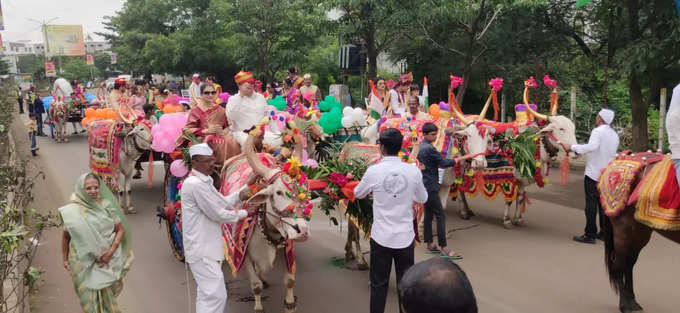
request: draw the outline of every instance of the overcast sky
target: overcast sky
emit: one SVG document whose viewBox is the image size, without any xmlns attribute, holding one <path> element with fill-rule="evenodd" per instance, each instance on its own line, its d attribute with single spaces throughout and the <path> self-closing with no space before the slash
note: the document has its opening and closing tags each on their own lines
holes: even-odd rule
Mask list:
<svg viewBox="0 0 680 313">
<path fill-rule="evenodd" d="M 29 19 L 41 21 L 48 21 L 53 18 L 57 18 L 50 24 L 78 24 L 83 25 L 84 34 L 103 31 L 103 16 L 112 15 L 121 8 L 125 0 L 0 0 L 4 21 L 5 30 L 1 32 L 3 41 L 30 40 L 36 42 L 42 42 L 42 37 L 40 29 L 40 24 Z M 95 40 L 102 39 L 93 34 Z"/>
</svg>

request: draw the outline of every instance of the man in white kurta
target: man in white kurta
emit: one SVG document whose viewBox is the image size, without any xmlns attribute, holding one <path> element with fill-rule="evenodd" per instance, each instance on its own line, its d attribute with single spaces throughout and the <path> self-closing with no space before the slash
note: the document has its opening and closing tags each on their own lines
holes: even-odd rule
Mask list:
<svg viewBox="0 0 680 313">
<path fill-rule="evenodd" d="M 192 158 L 192 172 L 184 181 L 181 188 L 183 241 L 185 260 L 192 272 L 197 284 L 196 313 L 223 313 L 227 300 L 227 294 L 221 265 L 224 258 L 224 250 L 221 227 L 221 223 L 236 223 L 247 216 L 249 212 L 245 210 L 239 209 L 241 202 L 247 198 L 250 191 L 248 184 L 239 190 L 225 197 L 213 185 L 213 180 L 211 176 L 215 160 L 213 152 L 206 143 L 193 145 L 190 149 L 190 154 Z"/>
<path fill-rule="evenodd" d="M 237 94 L 229 98 L 226 107 L 226 113 L 232 135 L 241 146 L 242 151 L 245 151 L 244 145 L 248 135 L 244 130 L 248 130 L 260 124 L 266 115 L 267 111 L 267 104 L 263 95 L 254 91 L 253 86 L 254 79 L 251 73 L 241 71 L 234 77 L 239 89 Z M 280 140 L 278 134 L 268 131 L 265 135 L 263 142 L 269 144 L 276 146 L 280 146 Z"/>
<path fill-rule="evenodd" d="M 201 96 L 200 87 L 201 82 L 200 81 L 200 75 L 195 73 L 192 77 L 192 82 L 189 89 L 190 99 L 190 105 L 192 108 L 199 103 L 200 103 Z"/>
</svg>

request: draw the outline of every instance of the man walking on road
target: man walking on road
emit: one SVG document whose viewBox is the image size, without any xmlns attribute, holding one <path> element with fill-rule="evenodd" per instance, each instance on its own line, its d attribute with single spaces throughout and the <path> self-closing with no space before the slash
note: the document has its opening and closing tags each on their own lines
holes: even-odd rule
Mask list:
<svg viewBox="0 0 680 313">
<path fill-rule="evenodd" d="M 211 175 L 214 169 L 215 158 L 211 149 L 206 143 L 190 146 L 192 172 L 184 182 L 180 192 L 182 201 L 182 213 L 183 241 L 186 262 L 190 268 L 197 283 L 196 313 L 223 313 L 227 302 L 227 293 L 221 265 L 224 258 L 224 249 L 221 234 L 221 223 L 235 223 L 252 213 L 245 210 L 237 209 L 243 201 L 247 199 L 251 191 L 248 186 L 256 180 L 252 176 L 248 183 L 238 191 L 225 197 L 215 189 Z"/>
<path fill-rule="evenodd" d="M 401 161 L 397 155 L 401 147 L 403 136 L 397 129 L 391 128 L 380 132 L 379 143 L 380 149 L 384 157 L 381 162 L 369 167 L 354 191 L 357 198 L 363 198 L 373 192 L 373 222 L 371 230 L 370 251 L 370 281 L 371 285 L 370 306 L 370 313 L 384 313 L 392 264 L 394 259 L 397 284 L 399 283 L 405 271 L 414 264 L 414 243 L 415 233 L 413 223 L 414 217 L 413 202 L 424 203 L 427 199 L 427 192 L 423 183 L 421 174 L 416 166 Z"/>
<path fill-rule="evenodd" d="M 39 94 L 36 94 L 33 103 L 31 104 L 33 108 L 32 110 L 35 115 L 36 119 L 37 127 L 37 136 L 47 136 L 44 134 L 43 125 L 43 115 L 45 112 L 42 99 L 40 98 Z"/>
<path fill-rule="evenodd" d="M 568 145 L 563 145 L 566 152 L 572 151 L 579 154 L 586 154 L 587 158 L 584 181 L 585 197 L 586 206 L 585 207 L 586 225 L 584 234 L 580 236 L 574 236 L 573 240 L 578 242 L 594 244 L 599 236 L 596 221 L 599 212 L 600 228 L 603 216 L 601 211 L 600 196 L 597 186 L 598 179 L 602 170 L 616 155 L 619 143 L 619 137 L 615 130 L 610 126 L 613 120 L 615 115 L 614 111 L 607 109 L 602 109 L 598 114 L 596 118 L 596 128 L 592 130 L 591 135 L 587 144 L 566 146 Z"/>
<path fill-rule="evenodd" d="M 19 88 L 18 86 L 15 92 L 16 92 L 16 96 L 19 108 L 19 114 L 24 114 L 24 107 L 23 105 L 24 101 L 20 86 Z"/>
</svg>

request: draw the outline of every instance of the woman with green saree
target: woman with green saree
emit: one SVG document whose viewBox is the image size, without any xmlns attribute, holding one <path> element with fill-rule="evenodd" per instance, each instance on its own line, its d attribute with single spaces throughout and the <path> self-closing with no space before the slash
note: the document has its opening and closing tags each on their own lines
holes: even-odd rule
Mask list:
<svg viewBox="0 0 680 313">
<path fill-rule="evenodd" d="M 116 299 L 122 290 L 123 285 L 122 280 L 129 269 L 133 259 L 131 247 L 130 233 L 125 216 L 112 193 L 98 177 L 91 173 L 82 175 L 78 180 L 71 198 L 72 203 L 60 208 L 59 211 L 64 227 L 62 242 L 62 249 L 63 265 L 71 274 L 76 292 L 85 313 L 116 313 L 120 312 Z"/>
</svg>

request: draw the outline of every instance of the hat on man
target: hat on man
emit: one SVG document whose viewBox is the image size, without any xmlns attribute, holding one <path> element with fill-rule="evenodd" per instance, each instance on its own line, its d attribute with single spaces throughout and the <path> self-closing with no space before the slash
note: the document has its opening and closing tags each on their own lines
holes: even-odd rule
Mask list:
<svg viewBox="0 0 680 313">
<path fill-rule="evenodd" d="M 307 73 L 303 75 L 304 80 L 305 79 L 309 79 L 307 78 L 311 79 L 312 78 L 311 74 Z"/>
<path fill-rule="evenodd" d="M 610 124 L 612 123 L 615 115 L 614 111 L 613 111 L 609 109 L 603 108 L 598 114 L 605 123 L 609 125 Z"/>
<path fill-rule="evenodd" d="M 213 150 L 209 147 L 207 143 L 199 143 L 201 144 L 196 144 L 192 145 L 189 149 L 190 156 L 193 157 L 199 155 L 207 155 L 209 156 L 213 154 Z"/>
<path fill-rule="evenodd" d="M 193 74 L 192 78 L 198 78 L 201 76 L 197 73 Z"/>
<path fill-rule="evenodd" d="M 248 82 L 252 83 L 255 81 L 251 72 L 240 71 L 239 73 L 234 76 L 235 81 L 237 85 L 242 85 L 240 84 Z"/>
<path fill-rule="evenodd" d="M 114 84 L 119 85 L 125 85 L 126 83 L 126 82 L 125 78 L 117 78 L 116 80 L 115 78 Z"/>
</svg>

